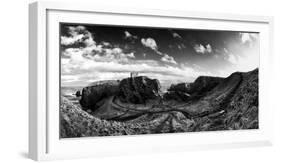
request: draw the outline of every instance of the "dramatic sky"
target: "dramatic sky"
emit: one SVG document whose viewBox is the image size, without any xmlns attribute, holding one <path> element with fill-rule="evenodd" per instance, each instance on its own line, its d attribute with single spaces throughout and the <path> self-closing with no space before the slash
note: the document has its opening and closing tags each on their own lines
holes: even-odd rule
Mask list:
<svg viewBox="0 0 281 163">
<path fill-rule="evenodd" d="M 76 24 L 61 24 L 61 35 L 60 39 L 61 47 L 61 82 L 62 86 L 84 86 L 92 82 L 103 80 L 113 80 L 125 78 L 130 76 L 130 72 L 137 72 L 141 75 L 159 79 L 162 85 L 169 85 L 173 83 L 194 81 L 198 76 L 205 75 L 226 77 L 236 71 L 249 71 L 259 67 L 259 34 L 246 32 L 220 31 L 181 29 L 175 29 L 140 27 L 114 26 Z"/>
</svg>

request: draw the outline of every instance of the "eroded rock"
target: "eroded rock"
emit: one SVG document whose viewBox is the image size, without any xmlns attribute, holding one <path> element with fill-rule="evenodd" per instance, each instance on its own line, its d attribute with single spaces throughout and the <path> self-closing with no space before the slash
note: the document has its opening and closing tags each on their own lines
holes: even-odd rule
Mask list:
<svg viewBox="0 0 281 163">
<path fill-rule="evenodd" d="M 211 90 L 221 82 L 225 79 L 224 78 L 218 77 L 202 76 L 198 77 L 193 83 L 191 83 L 189 92 L 188 90 L 187 92 L 191 94 L 204 94 L 204 93 L 209 91 Z"/>
<path fill-rule="evenodd" d="M 119 82 L 117 81 L 101 81 L 103 82 L 99 82 L 93 83 L 90 85 L 82 89 L 82 96 L 80 100 L 80 103 L 82 107 L 86 110 L 90 109 L 91 110 L 95 110 L 96 108 L 96 104 L 103 99 L 110 96 L 118 95 L 119 93 Z"/>
<path fill-rule="evenodd" d="M 224 78 L 217 77 L 201 76 L 200 76 L 192 83 L 180 83 L 175 85 L 171 85 L 171 86 L 168 90 L 168 92 L 164 94 L 164 98 L 168 100 L 172 100 L 185 101 L 192 99 L 201 97 L 202 96 L 206 93 L 211 90 L 219 84 Z"/>
<path fill-rule="evenodd" d="M 127 102 L 133 103 L 136 104 L 142 104 L 146 102 L 147 100 L 151 99 L 155 99 L 160 96 L 159 91 L 160 93 L 160 84 L 158 80 L 156 79 L 151 79 L 145 76 L 139 76 L 137 77 L 127 78 L 122 80 L 120 83 L 119 90 L 120 88 L 120 96 Z"/>
<path fill-rule="evenodd" d="M 182 101 L 186 101 L 190 99 L 190 94 L 184 92 L 178 91 L 168 91 L 170 92 L 165 93 L 163 98 L 166 100 L 171 100 Z"/>
</svg>

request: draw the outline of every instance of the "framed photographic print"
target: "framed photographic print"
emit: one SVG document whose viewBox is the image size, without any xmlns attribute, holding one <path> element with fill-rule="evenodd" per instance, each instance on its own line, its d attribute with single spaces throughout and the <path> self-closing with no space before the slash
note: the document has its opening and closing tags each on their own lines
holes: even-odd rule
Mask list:
<svg viewBox="0 0 281 163">
<path fill-rule="evenodd" d="M 62 159 L 95 156 L 100 156 L 141 153 L 178 151 L 178 150 L 268 145 L 272 143 L 271 133 L 272 129 L 272 108 L 269 103 L 268 96 L 271 72 L 272 18 L 263 16 L 245 16 L 239 15 L 199 13 L 180 11 L 168 11 L 144 9 L 131 9 L 85 4 L 45 2 L 37 2 L 30 5 L 29 14 L 30 21 L 29 34 L 29 59 L 30 63 L 29 94 L 29 154 L 32 159 L 39 160 Z"/>
</svg>

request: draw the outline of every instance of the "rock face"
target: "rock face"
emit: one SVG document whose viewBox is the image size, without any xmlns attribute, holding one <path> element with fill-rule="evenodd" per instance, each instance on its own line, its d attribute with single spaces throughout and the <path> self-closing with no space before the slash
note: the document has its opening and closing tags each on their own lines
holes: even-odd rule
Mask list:
<svg viewBox="0 0 281 163">
<path fill-rule="evenodd" d="M 154 99 L 161 96 L 160 95 L 159 93 L 160 91 L 160 84 L 158 80 L 156 79 L 151 79 L 145 76 L 140 76 L 136 77 L 128 78 L 122 80 L 120 83 L 119 90 L 120 88 L 120 96 L 127 102 L 133 103 L 136 104 L 141 104 L 145 103 L 148 99 Z"/>
<path fill-rule="evenodd" d="M 227 106 L 227 112 L 225 120 L 225 124 L 227 125 L 227 129 L 258 129 L 259 125 L 258 124 L 258 108 L 259 102 L 258 92 L 259 94 L 258 88 L 259 90 L 258 81 L 258 69 L 253 70 L 247 73 L 242 73 L 241 75 L 242 79 L 239 86 L 236 91 L 235 93 L 229 101 L 229 103 Z"/>
<path fill-rule="evenodd" d="M 232 74 L 226 78 L 218 85 L 211 91 L 208 94 L 202 101 L 208 101 L 212 102 L 215 107 L 217 103 L 218 108 L 223 114 L 214 117 L 209 115 L 195 119 L 196 126 L 193 131 L 227 130 L 250 129 L 259 129 L 258 110 L 258 69 L 254 70 L 246 73 L 236 72 Z"/>
<path fill-rule="evenodd" d="M 75 93 L 76 97 L 80 97 L 81 96 L 81 92 L 79 90 Z"/>
<path fill-rule="evenodd" d="M 184 101 L 186 101 L 190 99 L 190 94 L 184 92 L 178 91 L 170 91 L 164 94 L 164 99 L 169 100 Z"/>
<path fill-rule="evenodd" d="M 164 96 L 164 98 L 168 100 L 171 99 L 181 101 L 179 100 L 184 101 L 192 99 L 201 97 L 202 96 L 206 93 L 211 90 L 219 84 L 224 78 L 217 77 L 201 76 L 200 76 L 192 83 L 180 83 L 175 85 L 171 85 L 171 86 L 168 90 L 168 91 Z"/>
<path fill-rule="evenodd" d="M 226 130 L 255 129 L 259 129 L 258 109 L 259 105 L 258 88 L 258 69 L 254 70 L 246 73 L 238 72 L 232 73 L 229 77 L 222 79 L 206 77 L 199 77 L 193 84 L 179 84 L 170 88 L 168 93 L 165 94 L 166 98 L 175 99 L 176 101 L 165 99 L 161 102 L 154 100 L 149 101 L 145 104 L 133 104 L 131 100 L 134 102 L 141 102 L 158 97 L 160 88 L 158 81 L 144 77 L 136 77 L 124 79 L 120 83 L 116 81 L 106 81 L 94 83 L 83 89 L 82 94 L 81 105 L 84 104 L 83 108 L 69 99 L 69 96 L 62 96 L 60 106 L 60 138 L 95 136 L 135 135 L 138 134 L 151 134 L 181 132 L 193 132 Z M 201 99 L 195 100 L 189 99 L 196 95 L 202 95 Z M 84 107 L 94 108 L 94 112 L 86 112 Z M 184 99 L 188 102 L 177 102 Z"/>
<path fill-rule="evenodd" d="M 128 135 L 151 134 L 165 133 L 184 132 L 189 132 L 194 125 L 194 121 L 186 118 L 181 112 L 172 111 L 168 112 L 154 113 L 152 117 L 151 114 L 143 114 L 131 120 L 123 122 L 111 120 L 102 120 L 88 113 L 72 103 L 66 98 L 62 97 L 61 101 L 62 99 L 60 110 L 60 138 L 86 137 L 93 136 L 111 136 Z"/>
<path fill-rule="evenodd" d="M 168 91 L 183 92 L 189 92 L 190 90 L 191 84 L 189 83 L 179 83 L 177 84 L 172 84 L 168 90 Z"/>
<path fill-rule="evenodd" d="M 87 136 L 106 136 L 125 135 L 128 131 L 129 133 L 128 129 L 124 128 L 125 125 L 121 123 L 117 122 L 111 122 L 97 118 L 89 114 L 85 111 L 80 108 L 79 106 L 75 105 L 67 99 L 63 97 L 62 97 L 61 101 L 62 99 L 60 110 L 60 138 L 84 137 Z"/>
<path fill-rule="evenodd" d="M 205 76 L 201 76 L 197 78 L 194 82 L 190 84 L 190 88 L 187 92 L 191 94 L 202 94 L 211 90 L 216 86 L 222 81 L 224 80 L 224 78 L 216 77 Z"/>
<path fill-rule="evenodd" d="M 103 82 L 99 82 L 93 83 L 90 85 L 82 89 L 82 96 L 80 100 L 80 103 L 83 108 L 92 110 L 93 112 L 96 108 L 96 104 L 103 99 L 110 96 L 118 95 L 119 93 L 119 82 L 117 81 L 101 81 Z"/>
</svg>

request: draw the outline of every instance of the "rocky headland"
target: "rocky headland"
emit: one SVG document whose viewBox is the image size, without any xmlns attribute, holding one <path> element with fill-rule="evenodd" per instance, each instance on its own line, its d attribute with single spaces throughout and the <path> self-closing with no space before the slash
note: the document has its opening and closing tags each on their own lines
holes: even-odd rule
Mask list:
<svg viewBox="0 0 281 163">
<path fill-rule="evenodd" d="M 83 88 L 82 91 L 76 94 L 80 99 L 78 104 L 75 104 L 63 96 L 61 97 L 60 118 L 60 134 L 61 138 L 92 136 L 134 135 L 139 134 L 152 134 L 165 133 L 224 130 L 249 129 L 258 129 L 258 69 L 248 72 L 236 72 L 225 78 L 205 76 L 200 76 L 192 83 L 179 83 L 171 86 L 165 94 L 161 93 L 161 86 L 159 81 L 145 76 L 139 76 L 122 79 L 121 81 L 102 81 L 93 83 Z"/>
</svg>

